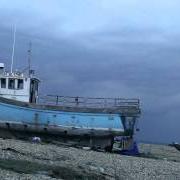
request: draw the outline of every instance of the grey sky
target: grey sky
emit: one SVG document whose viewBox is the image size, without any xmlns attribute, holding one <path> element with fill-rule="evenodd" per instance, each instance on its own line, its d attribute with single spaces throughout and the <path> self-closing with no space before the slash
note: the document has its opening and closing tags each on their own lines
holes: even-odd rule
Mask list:
<svg viewBox="0 0 180 180">
<path fill-rule="evenodd" d="M 141 131 L 138 134 L 138 139 L 143 140 L 159 142 L 163 142 L 180 141 L 179 121 L 180 97 L 180 34 L 179 13 L 180 1 L 176 0 L 171 1 L 165 0 L 146 0 L 128 0 L 124 1 L 116 0 L 50 0 L 18 0 L 14 1 L 6 0 L 0 0 L 0 59 L 9 66 L 11 57 L 12 35 L 12 25 L 17 23 L 17 39 L 15 57 L 15 68 L 21 68 L 27 64 L 27 52 L 28 42 L 32 40 L 33 46 L 33 52 L 32 54 L 33 66 L 42 80 L 41 89 L 42 93 L 53 93 L 65 95 L 76 95 L 108 97 L 137 97 L 141 99 L 142 103 L 142 116 L 139 122 Z"/>
</svg>

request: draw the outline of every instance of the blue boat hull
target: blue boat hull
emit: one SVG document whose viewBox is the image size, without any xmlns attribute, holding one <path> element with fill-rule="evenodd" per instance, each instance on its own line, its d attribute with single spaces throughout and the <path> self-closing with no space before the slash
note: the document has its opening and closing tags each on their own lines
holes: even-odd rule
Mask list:
<svg viewBox="0 0 180 180">
<path fill-rule="evenodd" d="M 8 103 L 1 101 L 2 98 L 0 98 L 0 127 L 3 128 L 9 128 L 19 130 L 33 131 L 42 132 L 47 132 L 52 134 L 56 134 L 74 136 L 81 136 L 85 135 L 96 136 L 114 136 L 121 135 L 124 131 L 124 130 L 121 118 L 119 114 L 105 113 L 99 113 L 69 112 L 57 110 L 48 110 L 52 108 L 46 107 L 40 108 L 36 108 L 36 106 L 29 106 L 25 104 L 20 104 L 12 103 L 8 101 Z"/>
</svg>

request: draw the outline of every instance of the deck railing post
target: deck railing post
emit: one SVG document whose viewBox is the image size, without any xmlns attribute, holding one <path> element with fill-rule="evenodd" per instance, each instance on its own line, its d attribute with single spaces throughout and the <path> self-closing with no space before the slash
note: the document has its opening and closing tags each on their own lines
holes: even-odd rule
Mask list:
<svg viewBox="0 0 180 180">
<path fill-rule="evenodd" d="M 117 104 L 117 99 L 115 97 L 114 101 L 114 105 L 116 108 Z"/>
<path fill-rule="evenodd" d="M 79 104 L 79 97 L 75 97 L 75 102 L 77 107 Z"/>
<path fill-rule="evenodd" d="M 58 105 L 59 97 L 60 96 L 56 96 L 56 105 Z"/>
</svg>

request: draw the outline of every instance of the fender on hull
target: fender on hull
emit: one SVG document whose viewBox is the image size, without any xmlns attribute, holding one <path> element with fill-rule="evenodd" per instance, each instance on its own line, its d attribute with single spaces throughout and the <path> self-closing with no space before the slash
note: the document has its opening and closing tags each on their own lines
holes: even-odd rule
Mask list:
<svg viewBox="0 0 180 180">
<path fill-rule="evenodd" d="M 91 129 L 86 128 L 68 127 L 55 125 L 53 126 L 54 125 L 32 124 L 21 123 L 10 121 L 1 121 L 0 119 L 0 128 L 10 130 L 23 131 L 27 132 L 44 133 L 54 135 L 58 135 L 63 137 L 66 136 L 84 136 L 97 137 L 101 137 L 118 136 L 123 135 L 124 131 L 118 130 L 113 129 L 113 131 L 109 129 L 109 130 L 101 128 L 97 128 Z"/>
</svg>

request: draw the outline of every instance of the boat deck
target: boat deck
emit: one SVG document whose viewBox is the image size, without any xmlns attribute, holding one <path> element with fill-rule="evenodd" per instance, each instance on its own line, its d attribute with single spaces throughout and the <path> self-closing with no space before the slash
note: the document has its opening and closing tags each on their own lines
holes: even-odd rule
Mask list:
<svg viewBox="0 0 180 180">
<path fill-rule="evenodd" d="M 65 96 L 61 96 L 47 95 L 45 96 L 40 96 L 39 100 L 39 104 L 44 104 L 49 108 L 54 108 L 60 110 L 67 111 L 86 112 L 115 113 L 120 113 L 123 115 L 127 115 L 138 116 L 140 113 L 140 100 L 138 99 L 108 98 L 101 98 L 79 97 Z"/>
<path fill-rule="evenodd" d="M 115 98 L 117 99 L 109 98 L 90 98 L 74 97 L 54 96 L 44 96 L 39 98 L 39 100 L 37 104 L 28 103 L 0 97 L 0 102 L 19 106 L 24 107 L 35 108 L 37 109 L 59 111 L 74 112 L 95 113 L 119 113 L 123 116 L 137 116 L 141 113 L 140 108 L 140 104 L 139 99 L 125 99 Z"/>
</svg>

